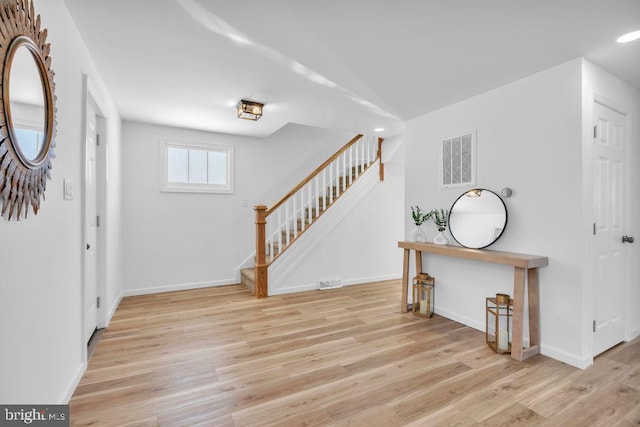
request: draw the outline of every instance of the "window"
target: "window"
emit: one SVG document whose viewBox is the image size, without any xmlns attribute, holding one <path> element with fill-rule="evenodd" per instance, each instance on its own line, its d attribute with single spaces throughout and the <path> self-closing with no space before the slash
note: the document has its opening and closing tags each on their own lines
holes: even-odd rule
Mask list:
<svg viewBox="0 0 640 427">
<path fill-rule="evenodd" d="M 465 187 L 475 185 L 475 171 L 476 139 L 475 130 L 451 137 L 443 139 L 441 147 L 441 187 L 446 188 Z"/>
<path fill-rule="evenodd" d="M 161 145 L 163 159 L 162 178 L 162 191 L 179 192 L 226 193 L 233 193 L 232 171 L 233 163 L 233 148 L 209 145 L 201 145 L 172 141 L 162 140 Z"/>
</svg>

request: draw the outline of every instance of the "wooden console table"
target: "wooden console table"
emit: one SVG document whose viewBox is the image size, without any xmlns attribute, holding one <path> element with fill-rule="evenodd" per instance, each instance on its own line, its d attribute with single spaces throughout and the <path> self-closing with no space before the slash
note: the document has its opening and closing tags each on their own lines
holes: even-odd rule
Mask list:
<svg viewBox="0 0 640 427">
<path fill-rule="evenodd" d="M 422 272 L 422 252 L 505 265 L 514 266 L 513 313 L 512 349 L 511 355 L 514 359 L 521 361 L 540 353 L 538 267 L 548 266 L 548 258 L 544 257 L 505 252 L 466 248 L 447 245 L 438 245 L 427 243 L 400 241 L 397 246 L 404 249 L 403 270 L 403 279 L 401 310 L 407 312 L 409 281 L 409 273 L 410 251 L 415 250 L 416 274 Z M 528 285 L 529 348 L 523 348 L 523 329 L 525 292 L 526 288 L 525 277 Z"/>
</svg>

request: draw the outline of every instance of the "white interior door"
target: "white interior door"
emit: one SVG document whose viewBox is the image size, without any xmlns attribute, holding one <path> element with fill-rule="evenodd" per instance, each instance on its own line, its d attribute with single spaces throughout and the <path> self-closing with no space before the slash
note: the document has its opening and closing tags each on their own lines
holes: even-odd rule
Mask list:
<svg viewBox="0 0 640 427">
<path fill-rule="evenodd" d="M 594 356 L 623 341 L 625 337 L 626 316 L 625 307 L 626 273 L 627 264 L 625 244 L 622 240 L 626 227 L 625 189 L 627 182 L 626 167 L 625 163 L 627 150 L 625 116 L 598 103 L 594 103 L 594 148 L 593 152 L 594 168 L 594 212 L 593 279 L 595 312 L 593 350 Z"/>
<path fill-rule="evenodd" d="M 87 104 L 86 137 L 86 144 L 85 191 L 85 216 L 84 220 L 85 228 L 84 232 L 85 238 L 84 273 L 85 299 L 84 303 L 85 311 L 84 333 L 85 343 L 89 340 L 96 328 L 97 324 L 97 256 L 96 252 L 97 246 L 97 215 L 96 154 L 97 137 L 96 124 L 96 112 L 91 106 Z"/>
</svg>

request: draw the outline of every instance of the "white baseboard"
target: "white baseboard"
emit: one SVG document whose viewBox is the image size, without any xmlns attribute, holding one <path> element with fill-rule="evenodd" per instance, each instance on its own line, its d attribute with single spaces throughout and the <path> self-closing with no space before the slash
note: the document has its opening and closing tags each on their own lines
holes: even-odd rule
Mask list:
<svg viewBox="0 0 640 427">
<path fill-rule="evenodd" d="M 593 364 L 593 357 L 582 358 L 551 346 L 546 345 L 543 343 L 540 348 L 541 354 L 551 358 L 555 359 L 572 366 L 576 367 L 580 369 L 584 369 L 588 367 Z"/>
<path fill-rule="evenodd" d="M 629 340 L 629 341 L 634 340 L 634 339 L 639 337 L 640 335 L 640 328 L 636 328 L 638 329 L 633 330 L 630 335 Z"/>
<path fill-rule="evenodd" d="M 558 349 L 554 347 L 542 344 L 540 348 L 541 354 L 581 369 L 584 369 L 593 363 L 593 357 L 582 358 Z M 485 332 L 485 327 L 484 323 L 475 320 L 454 312 L 435 306 L 434 311 L 437 314 L 465 325 L 480 331 Z M 529 338 L 524 336 L 523 343 L 524 347 L 529 345 Z"/>
<path fill-rule="evenodd" d="M 342 280 L 342 286 L 351 286 L 383 281 L 399 279 L 402 277 L 395 274 L 390 275 L 378 276 L 371 277 L 350 279 L 346 280 Z M 305 291 L 318 290 L 318 283 L 313 283 L 311 284 L 306 284 L 293 287 L 285 288 L 278 288 L 275 293 L 269 295 L 280 295 Z"/>
<path fill-rule="evenodd" d="M 484 323 L 482 323 L 468 317 L 464 316 L 459 313 L 454 312 L 435 305 L 434 308 L 434 313 L 472 328 L 480 331 L 485 332 L 485 327 Z"/>
<path fill-rule="evenodd" d="M 317 282 L 312 284 L 306 284 L 293 287 L 284 288 L 284 287 L 279 288 L 269 291 L 269 296 L 273 296 L 294 293 L 307 291 L 318 290 L 318 286 Z"/>
<path fill-rule="evenodd" d="M 80 363 L 76 370 L 72 376 L 67 386 L 56 404 L 68 404 L 72 397 L 78 385 L 79 384 L 86 369 L 85 363 Z"/>
<path fill-rule="evenodd" d="M 342 280 L 342 284 L 345 286 L 364 284 L 384 281 L 401 279 L 403 277 L 396 274 L 390 274 L 388 275 L 376 276 L 346 280 Z"/>
<path fill-rule="evenodd" d="M 220 286 L 235 284 L 239 282 L 234 278 L 226 279 L 214 281 L 202 282 L 198 282 L 179 284 L 151 287 L 123 290 L 121 294 L 121 298 L 123 297 L 159 293 L 176 291 Z"/>
<path fill-rule="evenodd" d="M 122 291 L 121 290 L 118 296 L 115 300 L 107 313 L 105 321 L 105 324 L 99 325 L 100 328 L 104 328 L 108 327 L 121 301 L 124 296 L 124 292 Z"/>
</svg>

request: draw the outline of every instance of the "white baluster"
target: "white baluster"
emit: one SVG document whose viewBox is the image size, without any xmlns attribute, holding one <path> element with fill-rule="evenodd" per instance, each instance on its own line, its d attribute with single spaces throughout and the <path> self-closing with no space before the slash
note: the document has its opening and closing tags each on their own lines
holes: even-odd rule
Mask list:
<svg viewBox="0 0 640 427">
<path fill-rule="evenodd" d="M 292 223 L 293 228 L 294 240 L 297 236 L 297 220 L 296 222 L 297 212 L 296 196 L 295 193 L 292 197 L 292 213 L 291 218 L 293 218 L 293 225 Z"/>
<path fill-rule="evenodd" d="M 354 179 L 357 179 L 358 172 L 358 168 L 360 152 L 360 140 L 358 140 L 354 146 L 354 168 L 352 171 L 352 173 L 354 177 Z"/>
<path fill-rule="evenodd" d="M 333 195 L 333 188 L 335 188 L 336 196 L 337 197 L 339 197 L 342 192 L 341 190 L 342 190 L 340 186 L 340 162 L 341 164 L 340 157 L 342 154 L 336 159 L 336 173 L 334 177 L 336 181 L 334 187 L 331 188 L 331 192 Z"/>
<path fill-rule="evenodd" d="M 307 185 L 307 195 L 308 201 L 307 206 L 309 210 L 307 214 L 309 218 L 309 226 L 313 220 L 313 210 L 311 209 L 313 206 L 311 203 L 312 198 L 311 197 L 311 193 L 313 192 L 311 189 L 312 184 L 313 186 L 313 181 L 309 181 Z"/>
<path fill-rule="evenodd" d="M 353 165 L 354 167 L 353 158 L 353 150 L 354 146 L 353 145 L 349 147 L 349 154 L 350 158 L 349 163 L 349 167 L 347 173 L 348 173 L 349 185 L 351 185 L 353 181 Z"/>
<path fill-rule="evenodd" d="M 365 157 L 361 154 L 363 153 L 364 144 L 362 143 L 362 139 L 361 137 L 359 142 L 358 140 L 358 164 L 356 167 L 356 173 L 356 177 L 360 176 L 361 170 L 360 171 L 360 167 L 362 164 L 362 157 Z"/>
<path fill-rule="evenodd" d="M 323 187 L 322 193 L 323 195 L 322 200 L 323 210 L 326 209 L 326 202 L 327 200 L 326 195 L 327 181 L 327 177 L 326 179 L 327 171 L 325 167 L 322 172 L 322 189 Z"/>
<path fill-rule="evenodd" d="M 363 139 L 365 138 L 362 138 L 360 142 L 361 152 L 360 159 L 359 172 L 359 176 L 362 172 L 362 169 L 364 165 L 365 151 L 365 145 Z"/>
<path fill-rule="evenodd" d="M 296 223 L 298 222 L 298 218 L 300 218 L 300 230 L 301 234 L 303 232 L 305 228 L 304 223 L 304 188 L 303 186 L 300 190 L 300 215 L 296 214 L 296 220 L 295 218 Z"/>
<path fill-rule="evenodd" d="M 371 161 L 371 137 L 367 137 L 366 145 L 367 151 L 367 156 L 366 154 L 367 160 L 367 167 L 370 165 Z"/>
<path fill-rule="evenodd" d="M 336 178 L 336 174 L 337 164 L 335 158 L 334 161 L 330 164 L 330 169 L 328 189 L 330 196 L 331 204 L 333 201 L 337 196 L 337 190 L 338 189 L 334 190 L 334 182 Z"/>
<path fill-rule="evenodd" d="M 285 208 L 285 224 L 284 222 L 285 230 L 285 237 L 286 245 L 284 246 L 288 246 L 290 243 L 290 235 L 289 233 L 290 229 L 289 224 L 290 220 L 289 205 L 289 200 L 288 200 L 284 202 Z"/>
<path fill-rule="evenodd" d="M 325 194 L 326 194 L 328 190 L 328 186 L 330 186 L 333 175 L 333 163 L 330 163 L 328 167 L 328 177 L 326 185 L 324 191 L 325 189 Z M 330 205 L 333 201 L 333 193 L 329 191 L 328 197 L 329 201 L 328 204 Z"/>
<path fill-rule="evenodd" d="M 266 232 L 266 242 L 267 260 L 272 257 L 273 250 L 272 249 L 272 240 L 271 231 L 272 223 L 271 218 L 267 217 Z"/>
<path fill-rule="evenodd" d="M 368 153 L 369 147 L 368 145 L 369 139 L 368 137 L 364 137 L 363 144 L 364 163 L 366 166 L 364 167 L 368 166 Z"/>
<path fill-rule="evenodd" d="M 319 187 L 320 183 L 320 178 L 317 174 L 315 179 L 316 183 L 316 192 L 314 195 L 315 197 L 313 198 L 315 206 L 316 206 L 315 213 L 315 217 L 313 218 L 317 218 L 319 213 L 320 213 L 320 191 Z"/>
<path fill-rule="evenodd" d="M 342 171 L 343 169 L 342 176 L 343 176 L 342 180 L 342 184 L 343 192 L 346 190 L 347 184 L 346 176 L 347 166 L 347 151 L 344 151 L 342 155 Z"/>
<path fill-rule="evenodd" d="M 373 137 L 372 139 L 371 158 L 371 163 L 373 163 L 376 161 L 377 157 L 377 138 Z"/>
<path fill-rule="evenodd" d="M 282 250 L 283 245 L 282 244 L 282 222 L 281 218 L 282 206 L 280 206 L 277 211 L 277 226 L 276 230 L 278 243 L 278 252 L 279 254 Z"/>
<path fill-rule="evenodd" d="M 314 196 L 310 202 L 310 214 L 309 212 L 310 224 L 313 220 L 314 208 L 318 205 L 319 207 L 319 180 L 320 180 L 319 176 L 315 176 L 315 191 Z M 317 217 L 317 209 L 315 214 Z"/>
<path fill-rule="evenodd" d="M 377 138 L 374 137 L 372 140 L 372 163 L 376 161 L 377 159 L 377 153 L 378 149 L 377 144 Z"/>
<path fill-rule="evenodd" d="M 339 157 L 337 157 L 334 161 L 334 169 L 333 179 L 334 181 L 332 185 L 330 190 L 333 194 L 334 195 L 334 199 L 338 197 L 341 193 L 341 189 L 339 186 L 339 182 L 338 182 L 340 174 L 340 166 Z"/>
</svg>

